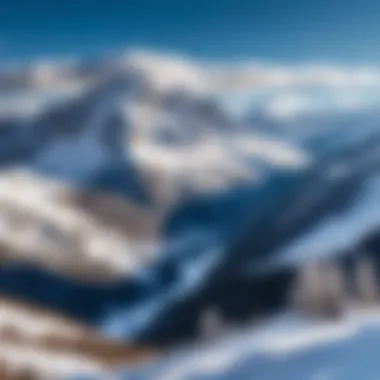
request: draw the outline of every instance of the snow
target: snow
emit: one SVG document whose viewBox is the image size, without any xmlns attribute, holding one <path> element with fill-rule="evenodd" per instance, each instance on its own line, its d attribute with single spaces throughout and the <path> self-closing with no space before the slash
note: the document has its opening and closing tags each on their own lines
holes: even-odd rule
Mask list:
<svg viewBox="0 0 380 380">
<path fill-rule="evenodd" d="M 200 287 L 207 279 L 207 274 L 217 265 L 220 254 L 220 248 L 214 247 L 206 251 L 201 249 L 195 257 L 185 258 L 181 258 L 180 277 L 180 283 L 176 283 L 169 287 L 168 289 L 153 293 L 148 299 L 144 300 L 133 307 L 126 310 L 118 310 L 112 313 L 102 321 L 100 328 L 106 336 L 115 339 L 122 339 L 133 340 L 134 337 L 150 325 L 164 308 L 169 304 L 179 300 L 185 295 Z"/>
<path fill-rule="evenodd" d="M 61 138 L 57 142 L 50 145 L 40 154 L 34 165 L 44 171 L 51 172 L 68 180 L 79 180 L 83 181 L 87 177 L 91 177 L 96 171 L 105 166 L 110 157 L 109 153 L 105 151 L 101 136 L 103 126 L 115 106 L 116 106 L 114 97 L 110 94 L 110 99 L 104 99 L 98 104 L 94 104 L 93 112 L 80 134 L 73 137 Z"/>
<path fill-rule="evenodd" d="M 380 201 L 378 196 L 380 189 L 380 179 L 377 174 L 367 180 L 359 195 L 356 196 L 345 210 L 325 217 L 295 240 L 286 246 L 282 247 L 275 259 L 276 265 L 286 264 L 331 257 L 334 253 L 346 251 L 360 242 L 369 232 L 374 231 L 380 226 Z"/>
<path fill-rule="evenodd" d="M 114 231 L 68 201 L 75 191 L 64 183 L 44 178 L 28 172 L 11 170 L 3 173 L 0 179 L 0 205 L 2 209 L 2 216 L 0 220 L 0 241 L 10 248 L 13 256 L 9 259 L 18 259 L 34 262 L 45 267 L 65 272 L 76 262 L 81 262 L 81 276 L 91 275 L 91 266 L 96 263 L 102 263 L 105 277 L 110 274 L 115 277 L 132 272 L 148 258 L 149 241 L 139 243 L 132 238 L 121 233 Z M 47 226 L 53 231 L 55 236 L 53 240 L 46 231 Z M 80 235 L 83 239 L 76 243 L 75 238 Z M 78 245 L 72 246 L 70 242 Z M 110 250 L 113 254 L 109 255 Z"/>
<path fill-rule="evenodd" d="M 22 345 L 7 343 L 2 343 L 0 346 L 0 357 L 7 362 L 7 367 L 16 373 L 23 368 L 32 369 L 41 376 L 46 376 L 46 378 L 52 378 L 58 373 L 62 376 L 73 376 L 82 373 L 89 375 L 97 376 L 101 373 L 106 371 L 98 364 L 76 354 L 59 353 L 59 354 L 52 353 L 49 349 L 38 350 L 34 347 L 30 347 Z"/>
<path fill-rule="evenodd" d="M 85 328 L 72 322 L 68 319 L 60 318 L 46 311 L 31 307 L 27 304 L 19 303 L 14 303 L 7 299 L 0 299 L 0 333 L 1 337 L 0 352 L 1 362 L 7 364 L 7 369 L 17 373 L 24 369 L 31 370 L 39 375 L 39 378 L 52 378 L 58 373 L 62 375 L 71 375 L 82 373 L 98 375 L 106 369 L 96 360 L 81 354 L 75 353 L 65 348 L 65 343 L 70 342 L 74 343 L 84 338 L 88 332 Z M 49 347 L 49 340 L 61 344 L 61 348 Z"/>
<path fill-rule="evenodd" d="M 296 171 L 314 164 L 313 158 L 302 147 L 304 142 L 336 131 L 331 150 L 337 151 L 357 143 L 358 137 L 367 138 L 379 128 L 375 123 L 364 128 L 359 121 L 349 132 L 335 120 L 317 118 L 330 112 L 347 113 L 366 110 L 380 100 L 380 70 L 372 67 L 347 68 L 329 65 L 290 67 L 251 63 L 218 67 L 180 58 L 144 53 L 120 56 L 121 75 L 132 75 L 138 88 L 119 88 L 107 87 L 83 100 L 95 99 L 87 119 L 75 137 L 54 136 L 28 164 L 27 168 L 64 179 L 63 183 L 20 171 L 3 172 L 0 178 L 0 242 L 10 247 L 11 259 L 36 263 L 46 270 L 69 274 L 76 268 L 82 277 L 93 274 L 97 282 L 110 273 L 112 279 L 130 275 L 135 280 L 150 284 L 149 293 L 132 304 L 126 302 L 111 306 L 97 326 L 105 335 L 120 339 L 132 339 L 149 328 L 161 315 L 161 311 L 200 291 L 223 256 L 225 241 L 221 241 L 221 231 L 215 224 L 200 230 L 188 231 L 170 241 L 163 234 L 160 241 L 154 236 L 143 236 L 141 245 L 128 235 L 114 230 L 63 199 L 75 192 L 74 185 L 88 182 L 117 158 L 143 178 L 144 185 L 157 196 L 154 200 L 160 214 L 157 223 L 185 199 L 184 193 L 200 197 L 222 194 L 243 183 L 253 192 L 273 171 Z M 277 316 L 261 324 L 251 326 L 211 342 L 181 349 L 147 368 L 125 371 L 125 378 L 149 380 L 239 379 L 272 380 L 282 378 L 298 380 L 339 379 L 339 371 L 323 353 L 332 349 L 331 357 L 342 365 L 341 353 L 347 350 L 343 346 L 369 328 L 379 330 L 380 317 L 377 311 L 372 313 L 348 313 L 343 320 L 334 322 L 307 321 L 288 314 Z M 286 264 L 328 256 L 360 242 L 364 235 L 380 226 L 380 179 L 376 169 L 380 154 L 376 149 L 354 162 L 339 161 L 323 174 L 324 178 L 299 207 L 307 211 L 321 195 L 322 190 L 348 178 L 360 178 L 362 185 L 358 194 L 342 212 L 327 215 L 276 253 L 277 264 Z M 67 96 L 83 89 L 85 78 L 78 78 L 78 86 L 73 85 L 78 72 L 68 70 L 67 87 L 63 82 L 60 70 L 49 63 L 37 65 L 33 72 L 35 91 L 17 99 L 21 112 L 36 114 L 42 104 L 49 108 L 49 87 L 56 87 Z M 16 362 L 37 362 L 47 368 L 73 369 L 99 370 L 98 366 L 71 355 L 58 360 L 49 352 L 39 356 L 28 348 L 0 345 L 0 355 L 7 355 Z M 40 337 L 60 327 L 43 318 L 36 319 L 26 314 L 0 309 L 0 323 L 19 323 L 28 337 Z M 154 264 L 146 267 L 144 243 L 151 251 L 162 252 L 159 259 L 173 259 L 179 279 L 163 287 L 155 287 Z M 257 107 L 263 116 L 264 123 L 274 121 L 289 131 L 283 135 L 261 130 L 260 134 L 241 119 L 251 107 Z M 115 114 L 121 117 L 125 134 L 121 137 L 117 148 L 106 146 L 104 132 Z M 221 120 L 209 111 L 208 96 L 216 92 L 222 99 Z M 80 233 L 82 241 L 74 256 L 59 239 L 76 235 Z M 180 101 L 165 103 L 167 95 L 179 89 L 184 91 Z M 12 98 L 0 111 L 15 107 Z M 105 76 L 109 73 L 106 65 L 97 69 Z M 62 327 L 62 331 L 69 335 L 76 332 Z M 233 110 L 231 120 L 227 112 L 228 108 Z M 32 98 L 40 92 L 42 99 Z M 206 112 L 199 111 L 206 103 Z M 38 124 L 38 114 L 33 120 Z M 360 344 L 354 350 L 364 348 Z"/>
<path fill-rule="evenodd" d="M 127 53 L 119 58 L 126 68 L 133 68 L 144 73 L 156 89 L 163 92 L 179 88 L 189 88 L 193 91 L 202 92 L 206 91 L 206 78 L 205 73 L 200 66 L 183 57 L 166 55 L 143 51 L 136 51 Z"/>
<path fill-rule="evenodd" d="M 330 363 L 336 354 L 337 363 L 342 364 L 340 351 L 347 345 L 351 350 L 350 342 L 360 338 L 369 329 L 374 330 L 378 337 L 380 332 L 380 315 L 379 310 L 360 311 L 356 310 L 349 310 L 342 320 L 330 321 L 307 320 L 290 313 L 279 315 L 257 326 L 249 327 L 212 342 L 200 344 L 190 348 L 185 348 L 178 352 L 174 352 L 167 358 L 149 368 L 138 370 L 129 375 L 127 369 L 123 374 L 122 379 L 166 380 L 237 379 L 245 380 L 258 379 L 275 380 L 287 378 L 296 380 L 311 379 L 315 378 L 325 371 L 329 373 L 338 370 Z M 356 362 L 348 362 L 344 368 L 338 368 L 341 372 L 345 372 L 346 366 L 354 367 Z M 332 376 L 331 379 L 344 379 L 344 377 L 336 377 Z M 311 360 L 317 351 L 315 363 Z M 323 356 L 324 351 L 328 352 L 329 357 Z M 298 366 L 298 370 L 294 369 L 294 361 Z M 356 349 L 365 351 L 365 346 Z M 326 368 L 326 361 L 331 367 Z"/>
</svg>

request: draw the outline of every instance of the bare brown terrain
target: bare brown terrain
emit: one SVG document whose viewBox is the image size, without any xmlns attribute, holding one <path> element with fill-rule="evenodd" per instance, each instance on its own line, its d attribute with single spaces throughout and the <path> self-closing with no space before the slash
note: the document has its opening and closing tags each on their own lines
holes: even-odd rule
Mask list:
<svg viewBox="0 0 380 380">
<path fill-rule="evenodd" d="M 74 373 L 105 373 L 120 365 L 135 364 L 153 359 L 155 353 L 147 348 L 136 348 L 127 344 L 120 343 L 105 339 L 95 332 L 85 326 L 70 319 L 28 303 L 1 298 L 0 303 L 0 379 L 38 379 L 53 378 Z"/>
</svg>

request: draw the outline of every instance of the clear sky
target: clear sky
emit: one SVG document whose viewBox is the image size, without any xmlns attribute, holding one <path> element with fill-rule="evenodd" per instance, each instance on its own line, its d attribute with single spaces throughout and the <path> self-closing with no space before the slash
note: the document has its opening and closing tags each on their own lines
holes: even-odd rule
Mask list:
<svg viewBox="0 0 380 380">
<path fill-rule="evenodd" d="M 313 0 L 136 0 L 110 1 L 98 0 L 24 0 L 3 0 L 0 11 L 0 59 L 16 58 L 34 55 L 77 53 L 91 54 L 110 49 L 129 48 L 143 48 L 183 53 L 201 58 L 231 60 L 253 57 L 267 61 L 327 61 L 375 63 L 380 60 L 380 1 L 362 0 Z"/>
</svg>

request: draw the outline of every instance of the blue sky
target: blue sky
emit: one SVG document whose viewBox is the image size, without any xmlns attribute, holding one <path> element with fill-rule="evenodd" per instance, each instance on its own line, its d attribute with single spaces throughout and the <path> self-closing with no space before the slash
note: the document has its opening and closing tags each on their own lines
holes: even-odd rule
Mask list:
<svg viewBox="0 0 380 380">
<path fill-rule="evenodd" d="M 37 55 L 54 55 L 72 53 L 98 53 L 104 50 L 126 48 L 143 48 L 181 53 L 206 59 L 236 60 L 252 57 L 268 61 L 329 61 L 371 63 L 380 62 L 380 50 L 377 45 L 380 40 L 380 1 L 321 0 L 317 1 L 301 0 L 133 0 L 126 1 L 74 0 L 51 0 L 19 1 L 6 1 L 2 4 L 0 16 L 0 58 L 4 60 Z"/>
</svg>

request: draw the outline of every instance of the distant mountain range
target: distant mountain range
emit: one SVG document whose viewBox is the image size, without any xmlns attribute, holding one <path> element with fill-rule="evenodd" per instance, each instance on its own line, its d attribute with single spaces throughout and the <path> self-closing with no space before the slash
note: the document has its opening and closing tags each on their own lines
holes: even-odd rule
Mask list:
<svg viewBox="0 0 380 380">
<path fill-rule="evenodd" d="M 108 57 L 92 62 L 77 61 L 48 63 L 5 69 L 0 74 L 0 95 L 8 102 L 0 107 L 0 241 L 2 264 L 0 268 L 0 291 L 11 302 L 27 302 L 66 316 L 72 324 L 83 326 L 104 341 L 130 350 L 130 343 L 142 346 L 167 346 L 199 337 L 199 326 L 204 311 L 214 307 L 233 326 L 248 320 L 265 318 L 287 306 L 289 293 L 297 274 L 311 262 L 328 259 L 335 261 L 348 272 L 364 254 L 377 260 L 379 217 L 378 187 L 379 159 L 379 114 L 371 102 L 353 108 L 346 102 L 344 107 L 304 107 L 298 112 L 293 98 L 293 114 L 280 113 L 281 100 L 272 101 L 275 92 L 297 91 L 309 96 L 312 88 L 339 91 L 356 86 L 374 93 L 377 72 L 348 69 L 336 77 L 340 70 L 311 68 L 295 71 L 254 65 L 233 70 L 222 67 L 210 68 L 174 58 L 139 53 L 125 56 Z M 235 114 L 226 103 L 233 102 L 236 89 L 245 92 L 249 89 L 252 102 Z M 281 105 L 290 112 L 289 99 Z"/>
</svg>

